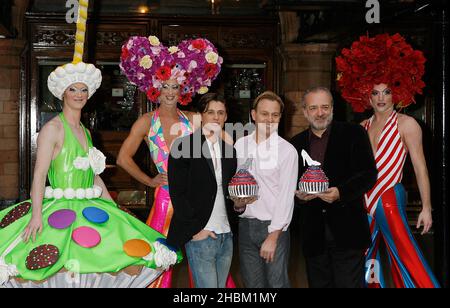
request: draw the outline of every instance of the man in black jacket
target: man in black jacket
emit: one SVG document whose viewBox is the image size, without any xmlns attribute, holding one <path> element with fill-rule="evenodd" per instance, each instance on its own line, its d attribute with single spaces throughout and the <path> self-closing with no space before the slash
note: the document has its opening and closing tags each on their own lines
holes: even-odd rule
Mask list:
<svg viewBox="0 0 450 308">
<path fill-rule="evenodd" d="M 375 162 L 368 137 L 361 125 L 333 122 L 333 97 L 327 88 L 317 87 L 309 90 L 304 95 L 302 103 L 304 114 L 310 124 L 310 128 L 293 138 L 291 142 L 300 154 L 304 150 L 309 153 L 312 159 L 319 162 L 329 181 L 329 188 L 326 192 L 315 195 L 309 195 L 298 191 L 297 196 L 300 206 L 301 234 L 306 262 L 309 286 L 315 288 L 341 287 L 354 288 L 364 287 L 364 259 L 365 253 L 370 243 L 370 235 L 367 214 L 364 207 L 363 196 L 375 183 L 377 178 L 377 171 Z M 299 177 L 305 172 L 308 167 L 299 163 Z"/>
<path fill-rule="evenodd" d="M 185 245 L 187 258 L 193 275 L 195 286 L 199 288 L 224 288 L 231 264 L 233 249 L 233 245 L 231 227 L 232 223 L 231 219 L 234 215 L 232 202 L 228 198 L 228 183 L 236 172 L 237 164 L 235 152 L 233 146 L 225 142 L 220 138 L 227 115 L 225 100 L 216 94 L 210 93 L 203 96 L 199 103 L 199 107 L 202 118 L 202 129 L 197 130 L 194 134 L 176 140 L 172 148 L 168 163 L 168 180 L 170 187 L 170 195 L 174 209 L 174 213 L 168 234 L 167 240 L 169 244 L 177 246 Z"/>
</svg>

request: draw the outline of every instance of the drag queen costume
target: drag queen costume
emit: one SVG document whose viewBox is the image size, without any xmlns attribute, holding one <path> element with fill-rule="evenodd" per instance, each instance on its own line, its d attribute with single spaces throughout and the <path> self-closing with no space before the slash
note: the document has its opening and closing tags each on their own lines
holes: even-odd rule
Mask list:
<svg viewBox="0 0 450 308">
<path fill-rule="evenodd" d="M 375 157 L 379 174 L 377 182 L 373 188 L 365 194 L 365 203 L 369 219 L 372 241 L 371 247 L 367 253 L 366 274 L 366 282 L 369 287 L 385 287 L 379 249 L 382 240 L 386 243 L 390 265 L 390 270 L 395 286 L 404 288 L 439 287 L 438 283 L 417 244 L 408 225 L 406 214 L 406 195 L 404 187 L 401 183 L 404 165 L 407 155 L 407 149 L 401 137 L 398 127 L 398 114 L 394 109 L 381 133 Z M 387 84 L 392 90 L 393 100 L 397 108 L 403 108 L 414 102 L 414 95 L 421 92 L 425 85 L 422 79 L 425 69 L 424 64 L 426 60 L 422 52 L 414 50 L 400 34 L 393 35 L 383 34 L 373 38 L 363 37 L 352 45 L 351 49 L 344 49 L 341 56 L 337 58 L 338 83 L 342 91 L 342 95 L 351 105 L 356 113 L 370 109 L 369 96 L 375 84 Z M 365 123 L 366 130 L 370 129 L 374 116 Z"/>
<path fill-rule="evenodd" d="M 177 46 L 167 47 L 162 44 L 156 36 L 142 37 L 135 36 L 130 38 L 123 46 L 120 66 L 123 72 L 131 82 L 137 85 L 140 90 L 146 94 L 149 101 L 157 103 L 164 83 L 169 80 L 175 80 L 180 87 L 180 95 L 178 101 L 181 105 L 187 105 L 191 102 L 194 95 L 207 93 L 211 84 L 216 78 L 220 72 L 223 61 L 214 45 L 206 39 L 196 39 L 184 40 Z M 151 157 L 156 166 L 159 174 L 167 174 L 168 168 L 168 160 L 170 153 L 170 146 L 164 138 L 159 109 L 158 107 L 153 113 L 147 138 Z M 169 193 L 169 186 L 165 185 L 156 188 L 154 195 L 154 202 L 146 224 L 163 234 L 167 235 L 173 214 L 173 208 Z M 182 111 L 178 110 L 180 138 L 193 133 L 193 125 Z M 158 288 L 168 288 L 172 286 L 172 272 L 169 270 L 156 281 L 152 286 Z M 230 277 L 227 283 L 227 287 L 235 287 Z"/>
<path fill-rule="evenodd" d="M 32 200 L 25 201 L 0 212 L 0 287 L 35 287 L 39 288 L 54 287 L 147 287 L 167 269 L 182 259 L 181 253 L 165 244 L 165 236 L 149 227 L 120 208 L 114 202 L 102 198 L 102 188 L 94 185 L 94 178 L 105 170 L 105 156 L 93 146 L 90 134 L 83 126 L 87 144 L 82 146 L 75 136 L 62 112 L 59 117 L 64 129 L 64 141 L 60 152 L 51 162 L 48 172 L 49 186 L 45 188 L 45 194 L 42 204 L 42 231 L 34 241 L 23 242 L 22 235 L 32 217 Z M 48 78 L 48 86 L 53 95 L 61 100 L 66 89 L 75 83 L 82 83 L 87 86 L 89 99 L 100 86 L 102 77 L 100 71 L 91 64 L 83 63 L 76 52 L 73 62 L 57 68 Z M 85 17 L 87 10 L 87 1 L 81 0 L 80 5 L 81 15 Z"/>
</svg>

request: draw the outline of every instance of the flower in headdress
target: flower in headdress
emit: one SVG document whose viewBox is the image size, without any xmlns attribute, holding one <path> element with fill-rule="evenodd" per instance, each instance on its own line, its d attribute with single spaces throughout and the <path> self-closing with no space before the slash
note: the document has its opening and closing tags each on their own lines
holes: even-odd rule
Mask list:
<svg viewBox="0 0 450 308">
<path fill-rule="evenodd" d="M 127 59 L 129 55 L 129 51 L 127 47 L 126 49 L 125 45 L 122 49 L 121 58 L 123 60 Z"/>
<path fill-rule="evenodd" d="M 204 50 L 207 46 L 206 42 L 202 39 L 197 39 L 192 42 L 192 47 L 198 50 Z"/>
<path fill-rule="evenodd" d="M 206 54 L 205 59 L 206 59 L 208 63 L 215 64 L 217 64 L 219 57 L 217 53 L 213 52 L 210 52 Z"/>
<path fill-rule="evenodd" d="M 159 39 L 155 36 L 149 36 L 148 41 L 149 39 L 150 44 L 153 46 L 160 46 L 160 43 Z"/>
<path fill-rule="evenodd" d="M 161 47 L 152 47 L 150 48 L 153 55 L 157 56 L 161 53 L 162 49 Z"/>
<path fill-rule="evenodd" d="M 192 60 L 192 62 L 191 60 L 187 69 L 187 72 L 191 73 L 189 72 L 191 72 L 198 67 L 198 63 L 196 61 Z"/>
<path fill-rule="evenodd" d="M 208 87 L 201 87 L 198 91 L 197 93 L 201 95 L 205 94 L 209 91 Z"/>
<path fill-rule="evenodd" d="M 163 81 L 170 79 L 171 75 L 171 68 L 168 66 L 161 66 L 156 72 L 156 74 L 157 78 Z"/>
<path fill-rule="evenodd" d="M 212 78 L 216 75 L 217 71 L 217 69 L 216 65 L 209 63 L 205 65 L 205 73 L 208 78 Z"/>
<path fill-rule="evenodd" d="M 192 95 L 189 91 L 189 93 L 184 94 L 180 96 L 179 100 L 181 105 L 185 106 L 189 104 L 191 101 L 192 103 Z"/>
<path fill-rule="evenodd" d="M 156 102 L 159 97 L 161 93 L 160 92 L 157 88 L 152 87 L 152 88 L 149 89 L 146 94 L 148 99 L 153 102 Z"/>
<path fill-rule="evenodd" d="M 171 54 L 177 53 L 179 50 L 180 49 L 176 46 L 171 46 L 168 50 L 170 53 Z"/>
<path fill-rule="evenodd" d="M 145 69 L 150 69 L 152 67 L 153 63 L 153 62 L 150 56 L 148 55 L 145 56 L 140 60 L 139 65 Z"/>
</svg>

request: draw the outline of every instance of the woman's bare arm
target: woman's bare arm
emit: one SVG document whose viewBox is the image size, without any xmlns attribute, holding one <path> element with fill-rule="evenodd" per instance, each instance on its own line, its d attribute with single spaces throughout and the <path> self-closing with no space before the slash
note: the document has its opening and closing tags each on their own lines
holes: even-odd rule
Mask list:
<svg viewBox="0 0 450 308">
<path fill-rule="evenodd" d="M 63 139 L 63 133 L 62 124 L 58 123 L 55 119 L 46 124 L 40 131 L 37 142 L 37 157 L 35 166 L 31 191 L 32 207 L 32 218 L 29 224 L 26 228 L 23 235 L 24 240 L 27 241 L 32 237 L 34 242 L 38 233 L 42 232 L 42 202 L 44 197 L 46 180 L 49 168 L 57 147 L 59 139 Z"/>
<path fill-rule="evenodd" d="M 153 179 L 143 172 L 136 163 L 133 158 L 140 146 L 143 140 L 146 138 L 150 128 L 151 118 L 151 113 L 144 115 L 137 120 L 132 127 L 129 135 L 122 145 L 117 158 L 117 164 L 130 174 L 134 178 L 146 186 L 155 187 L 165 184 L 167 182 L 166 175 L 159 175 L 154 178 Z"/>
</svg>

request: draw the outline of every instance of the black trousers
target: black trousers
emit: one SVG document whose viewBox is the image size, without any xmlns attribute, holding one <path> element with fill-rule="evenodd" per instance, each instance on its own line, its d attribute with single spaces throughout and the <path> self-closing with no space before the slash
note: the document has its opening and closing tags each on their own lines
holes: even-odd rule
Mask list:
<svg viewBox="0 0 450 308">
<path fill-rule="evenodd" d="M 313 257 L 306 257 L 306 265 L 309 287 L 312 288 L 365 288 L 365 250 L 359 250 L 341 249 L 337 248 L 331 235 L 328 228 L 326 228 L 327 247 L 325 252 L 321 255 Z"/>
</svg>

